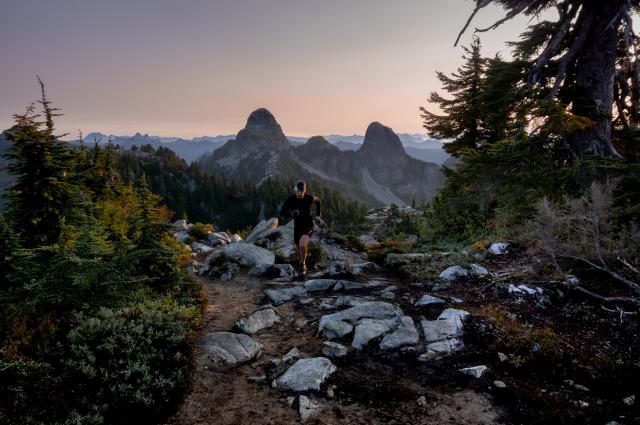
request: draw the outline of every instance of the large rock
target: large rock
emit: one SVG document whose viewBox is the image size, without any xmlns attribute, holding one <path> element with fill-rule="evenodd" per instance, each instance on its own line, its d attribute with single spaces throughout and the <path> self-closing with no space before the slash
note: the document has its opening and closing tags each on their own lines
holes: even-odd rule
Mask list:
<svg viewBox="0 0 640 425">
<path fill-rule="evenodd" d="M 242 318 L 237 321 L 235 325 L 239 330 L 247 334 L 252 335 L 263 329 L 268 328 L 281 321 L 280 317 L 276 309 L 271 306 L 266 306 L 252 313 L 248 318 Z"/>
<path fill-rule="evenodd" d="M 184 231 L 188 230 L 189 227 L 187 223 L 187 220 L 183 219 L 182 219 L 175 221 L 173 224 L 174 228 L 178 231 Z"/>
<path fill-rule="evenodd" d="M 245 242 L 250 243 L 255 241 L 261 238 L 262 233 L 271 230 L 278 228 L 278 218 L 275 217 L 268 220 L 264 220 L 257 224 L 251 233 L 245 238 Z"/>
<path fill-rule="evenodd" d="M 300 359 L 282 375 L 274 381 L 274 387 L 278 389 L 299 392 L 314 390 L 319 391 L 327 378 L 337 370 L 336 366 L 328 359 L 323 357 L 315 357 L 317 358 Z"/>
<path fill-rule="evenodd" d="M 222 249 L 211 254 L 208 258 L 209 262 L 217 257 L 222 256 L 233 259 L 241 265 L 250 268 L 260 264 L 274 264 L 275 260 L 275 255 L 269 250 L 246 243 L 235 243 L 233 244 L 227 245 Z"/>
<path fill-rule="evenodd" d="M 464 310 L 450 309 L 443 310 L 436 321 L 423 320 L 421 323 L 426 342 L 427 353 L 427 357 L 434 358 L 442 357 L 453 353 L 461 349 L 463 345 L 460 338 L 463 333 L 463 321 L 470 314 Z"/>
<path fill-rule="evenodd" d="M 197 242 L 193 242 L 190 247 L 193 253 L 194 252 L 200 254 L 205 253 L 203 254 L 208 254 L 214 250 L 212 247 L 202 243 Z"/>
<path fill-rule="evenodd" d="M 337 281 L 333 279 L 309 279 L 304 284 L 304 288 L 309 292 L 316 292 L 328 290 L 332 288 L 336 283 Z"/>
<path fill-rule="evenodd" d="M 344 321 L 340 320 L 333 320 L 325 323 L 322 329 L 322 334 L 327 338 L 331 340 L 341 339 L 353 332 L 354 327 L 350 324 Z"/>
<path fill-rule="evenodd" d="M 439 274 L 439 278 L 447 282 L 451 282 L 459 278 L 468 276 L 468 272 L 462 267 L 458 265 L 453 266 L 449 267 Z"/>
<path fill-rule="evenodd" d="M 445 301 L 437 297 L 436 297 L 426 294 L 421 297 L 415 304 L 417 306 L 422 306 L 441 303 L 444 303 Z"/>
<path fill-rule="evenodd" d="M 345 357 L 348 353 L 348 348 L 341 344 L 329 341 L 325 341 L 323 344 L 322 354 L 328 357 L 338 358 Z"/>
<path fill-rule="evenodd" d="M 338 321 L 355 322 L 364 318 L 381 320 L 395 318 L 403 315 L 401 310 L 397 307 L 389 303 L 378 301 L 373 301 L 357 305 L 342 311 L 321 317 L 319 324 L 318 332 L 321 333 L 327 323 L 334 321 Z"/>
<path fill-rule="evenodd" d="M 380 349 L 385 350 L 391 350 L 399 348 L 403 346 L 415 345 L 419 343 L 419 335 L 412 318 L 407 316 L 400 317 L 400 326 L 393 332 L 385 335 L 380 344 Z"/>
<path fill-rule="evenodd" d="M 295 286 L 295 287 L 279 289 L 269 289 L 265 291 L 266 296 L 276 305 L 278 305 L 294 299 L 304 298 L 307 296 L 307 292 L 304 287 L 299 286 Z"/>
<path fill-rule="evenodd" d="M 488 249 L 489 253 L 496 255 L 502 255 L 507 253 L 507 248 L 508 248 L 510 244 L 508 243 L 502 242 L 498 242 L 496 243 L 492 243 Z"/>
<path fill-rule="evenodd" d="M 291 264 L 258 264 L 249 271 L 249 275 L 255 277 L 280 278 L 288 280 L 292 280 L 299 275 L 295 270 Z"/>
<path fill-rule="evenodd" d="M 333 244 L 331 244 L 321 239 L 320 244 L 321 250 L 322 250 L 326 259 L 330 261 L 336 261 L 348 264 L 359 263 L 363 261 L 362 257 L 355 253 L 350 251 L 345 250 Z"/>
<path fill-rule="evenodd" d="M 212 332 L 205 336 L 203 342 L 204 348 L 207 353 L 207 359 L 215 366 L 234 366 L 241 363 L 249 361 L 260 355 L 263 345 L 247 336 L 247 335 L 228 332 Z"/>
<path fill-rule="evenodd" d="M 355 331 L 352 346 L 357 350 L 361 350 L 367 346 L 371 341 L 376 339 L 387 333 L 391 330 L 391 327 L 383 320 L 362 319 L 359 324 L 355 327 Z"/>
<path fill-rule="evenodd" d="M 423 253 L 411 253 L 405 254 L 389 253 L 385 258 L 385 266 L 395 268 L 413 263 L 420 263 L 425 261 L 431 258 L 431 254 Z"/>
</svg>

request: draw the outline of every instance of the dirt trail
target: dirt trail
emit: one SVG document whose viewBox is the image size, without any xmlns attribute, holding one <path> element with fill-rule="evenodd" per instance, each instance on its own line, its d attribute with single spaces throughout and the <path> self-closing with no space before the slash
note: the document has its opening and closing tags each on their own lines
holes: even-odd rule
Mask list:
<svg viewBox="0 0 640 425">
<path fill-rule="evenodd" d="M 331 359 L 339 369 L 328 381 L 329 386 L 335 386 L 333 399 L 324 392 L 311 394 L 325 406 L 319 414 L 305 423 L 310 424 L 397 424 L 499 424 L 501 413 L 492 405 L 491 396 L 485 393 L 462 388 L 450 372 L 440 369 L 429 368 L 415 361 L 415 356 L 389 355 L 383 356 L 378 353 L 351 353 L 345 359 Z M 165 423 L 172 425 L 193 424 L 289 424 L 302 422 L 296 409 L 288 404 L 287 397 L 294 395 L 273 389 L 268 383 L 258 384 L 249 382 L 248 377 L 264 375 L 263 367 L 271 359 L 280 358 L 293 347 L 297 347 L 306 357 L 321 356 L 322 338 L 315 336 L 318 318 L 331 312 L 301 305 L 294 301 L 277 306 L 283 322 L 252 337 L 264 345 L 262 356 L 255 361 L 222 371 L 211 368 L 206 364 L 204 350 L 198 345 L 196 352 L 196 368 L 192 386 L 178 412 Z M 237 319 L 252 312 L 256 306 L 265 304 L 264 289 L 275 286 L 272 282 L 251 278 L 244 274 L 227 283 L 200 278 L 208 299 L 205 312 L 203 336 L 212 331 L 230 331 Z M 409 291 L 408 285 L 393 281 L 400 291 Z M 426 403 L 419 407 L 417 401 L 422 395 Z"/>
</svg>

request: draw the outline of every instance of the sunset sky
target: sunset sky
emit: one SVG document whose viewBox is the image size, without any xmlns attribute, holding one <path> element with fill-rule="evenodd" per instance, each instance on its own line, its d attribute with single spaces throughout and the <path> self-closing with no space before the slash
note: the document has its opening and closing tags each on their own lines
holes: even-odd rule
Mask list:
<svg viewBox="0 0 640 425">
<path fill-rule="evenodd" d="M 45 81 L 50 99 L 66 113 L 58 121 L 59 131 L 72 133 L 97 131 L 118 135 L 139 132 L 157 135 L 186 137 L 236 133 L 245 123 L 250 111 L 264 106 L 274 114 L 288 135 L 307 136 L 318 134 L 363 134 L 368 122 L 379 121 L 399 132 L 423 132 L 418 107 L 425 104 L 430 91 L 440 90 L 434 71 L 452 72 L 461 62 L 462 49 L 452 44 L 474 6 L 471 0 L 126 0 L 3 0 L 0 9 L 0 130 L 12 125 L 12 116 L 38 97 L 37 74 Z M 509 56 L 504 41 L 516 39 L 528 22 L 523 16 L 481 36 L 486 56 L 500 51 Z M 502 16 L 500 8 L 483 9 L 461 42 L 468 46 L 474 27 L 486 26 Z"/>
</svg>

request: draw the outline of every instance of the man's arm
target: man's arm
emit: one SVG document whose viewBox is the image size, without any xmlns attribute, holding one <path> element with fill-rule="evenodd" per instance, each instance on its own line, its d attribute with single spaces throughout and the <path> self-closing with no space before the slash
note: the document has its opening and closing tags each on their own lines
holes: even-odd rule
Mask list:
<svg viewBox="0 0 640 425">
<path fill-rule="evenodd" d="M 317 218 L 321 218 L 321 201 L 319 197 L 315 195 L 313 195 L 313 203 L 317 204 L 316 205 L 316 214 Z"/>
<path fill-rule="evenodd" d="M 291 210 L 290 203 L 290 199 L 292 198 L 287 198 L 283 204 L 280 210 L 279 215 L 282 222 L 285 218 L 290 216 L 290 208 Z"/>
</svg>

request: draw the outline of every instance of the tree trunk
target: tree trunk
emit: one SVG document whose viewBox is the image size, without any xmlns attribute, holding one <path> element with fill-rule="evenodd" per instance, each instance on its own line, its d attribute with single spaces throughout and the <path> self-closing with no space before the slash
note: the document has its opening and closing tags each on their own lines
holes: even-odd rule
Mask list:
<svg viewBox="0 0 640 425">
<path fill-rule="evenodd" d="M 622 20 L 622 15 L 618 13 L 624 8 L 624 0 L 587 0 L 583 5 L 585 14 L 591 14 L 593 24 L 589 28 L 585 42 L 577 56 L 575 68 L 574 95 L 572 105 L 572 112 L 580 116 L 588 117 L 594 121 L 594 126 L 578 131 L 569 136 L 569 144 L 579 159 L 588 155 L 611 156 L 620 156 L 611 142 L 612 130 L 612 116 L 614 89 L 615 67 L 618 30 Z"/>
</svg>

